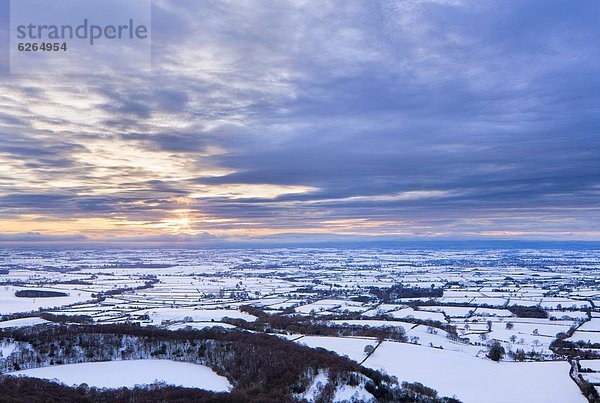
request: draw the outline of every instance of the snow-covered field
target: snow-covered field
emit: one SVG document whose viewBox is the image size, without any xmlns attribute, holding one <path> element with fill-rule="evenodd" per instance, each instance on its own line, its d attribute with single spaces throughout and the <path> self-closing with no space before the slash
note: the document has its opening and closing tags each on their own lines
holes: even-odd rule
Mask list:
<svg viewBox="0 0 600 403">
<path fill-rule="evenodd" d="M 27 318 L 16 319 L 0 322 L 0 329 L 5 328 L 19 327 L 28 326 L 32 326 L 50 323 L 45 320 L 38 317 L 31 317 Z"/>
<path fill-rule="evenodd" d="M 367 345 L 375 345 L 377 344 L 376 340 L 363 338 L 343 338 L 335 337 L 313 336 L 306 336 L 297 340 L 298 343 L 314 348 L 319 347 L 338 353 L 340 355 L 349 357 L 351 359 L 360 362 L 368 355 L 363 351 Z"/>
<path fill-rule="evenodd" d="M 497 363 L 476 357 L 468 352 L 454 351 L 409 344 L 384 341 L 362 365 L 380 370 L 397 377 L 401 381 L 420 382 L 437 390 L 441 395 L 454 396 L 466 403 L 477 403 L 481 402 L 500 403 L 510 402 L 519 403 L 547 403 L 586 402 L 578 389 L 569 376 L 570 365 L 566 361 L 556 362 L 503 362 Z M 321 337 L 312 336 L 300 338 L 297 342 L 313 347 L 321 347 L 361 362 L 367 355 L 363 350 L 366 345 L 377 345 L 375 340 L 355 338 Z M 510 385 L 509 389 L 501 385 Z"/>
<path fill-rule="evenodd" d="M 163 382 L 172 385 L 197 388 L 219 392 L 227 392 L 233 387 L 226 378 L 217 374 L 211 369 L 202 365 L 166 360 L 131 360 L 126 361 L 94 362 L 62 365 L 24 370 L 10 373 L 14 376 L 25 376 L 59 381 L 67 385 L 77 385 L 85 383 L 90 386 L 111 388 L 130 387 L 158 382 Z"/>
<path fill-rule="evenodd" d="M 579 330 L 572 334 L 574 335 L 567 340 L 575 342 L 581 341 L 585 343 L 598 344 L 600 344 L 600 332 L 596 331 L 595 332 L 585 331 L 579 331 Z"/>
<path fill-rule="evenodd" d="M 565 362 L 503 362 L 497 363 L 449 351 L 402 343 L 384 342 L 363 365 L 382 370 L 403 380 L 411 382 L 417 381 L 436 389 L 441 395 L 454 396 L 466 403 L 559 403 L 586 402 L 578 388 L 569 376 L 569 364 Z"/>
<path fill-rule="evenodd" d="M 43 308 L 47 308 L 60 307 L 66 305 L 83 302 L 92 299 L 91 293 L 79 290 L 68 292 L 68 296 L 53 297 L 47 298 L 30 298 L 16 297 L 15 292 L 21 290 L 27 290 L 32 288 L 9 286 L 0 286 L 0 314 L 8 314 L 18 312 L 25 312 L 34 311 Z M 37 288 L 36 286 L 35 290 L 57 291 L 61 292 L 65 290 L 55 288 Z"/>
<path fill-rule="evenodd" d="M 382 343 L 364 363 L 398 377 L 399 381 L 416 381 L 467 402 L 579 402 L 583 397 L 569 376 L 569 365 L 548 348 L 560 333 L 574 332 L 568 341 L 600 343 L 600 250 L 460 250 L 376 249 L 353 250 L 323 249 L 206 250 L 80 251 L 0 251 L 0 268 L 7 269 L 0 276 L 0 329 L 47 324 L 46 320 L 9 314 L 45 310 L 64 317 L 83 316 L 97 324 L 131 323 L 171 330 L 220 326 L 227 329 L 245 328 L 239 318 L 252 323 L 251 331 L 259 331 L 262 315 L 281 315 L 283 319 L 297 318 L 336 328 L 324 334 L 299 327 L 268 330 L 285 338 L 314 348 L 322 347 L 361 362 L 384 334 L 397 334 Z M 155 361 L 136 364 L 114 363 L 124 373 L 157 374 L 182 374 L 182 370 Z M 102 363 L 89 367 L 63 366 L 35 369 L 52 377 L 99 373 L 111 363 Z M 25 288 L 66 292 L 69 297 L 17 298 L 14 292 Z M 498 364 L 486 357 L 492 343 L 500 343 L 507 353 Z M 335 333 L 346 324 L 354 327 L 350 331 L 373 330 L 368 337 L 348 337 L 361 333 Z M 1 349 L 5 357 L 15 346 L 6 339 Z M 395 342 L 400 328 L 406 332 L 406 343 Z M 335 395 L 352 396 L 357 390 L 339 390 Z M 385 293 L 398 285 L 406 294 Z M 599 373 L 587 373 L 586 378 L 600 381 Z M 145 370 L 148 365 L 166 365 L 163 369 Z M 133 379 L 137 383 L 151 382 L 155 379 Z M 585 365 L 597 367 L 591 360 Z"/>
<path fill-rule="evenodd" d="M 153 324 L 160 324 L 165 321 L 181 321 L 187 318 L 191 321 L 205 322 L 216 321 L 220 321 L 226 317 L 237 318 L 244 319 L 248 321 L 252 321 L 257 319 L 251 315 L 236 310 L 226 309 L 201 309 L 179 308 L 161 308 L 138 312 L 147 314 Z"/>
</svg>

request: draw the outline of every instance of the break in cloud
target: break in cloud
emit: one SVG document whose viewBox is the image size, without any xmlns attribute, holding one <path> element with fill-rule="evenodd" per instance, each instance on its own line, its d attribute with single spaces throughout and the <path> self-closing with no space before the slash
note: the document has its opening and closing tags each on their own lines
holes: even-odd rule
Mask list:
<svg viewBox="0 0 600 403">
<path fill-rule="evenodd" d="M 524 2 L 433 0 L 358 2 L 336 1 L 153 1 L 153 74 L 145 76 L 0 76 L 0 242 L 84 242 L 149 240 L 159 242 L 217 242 L 270 239 L 392 239 L 453 238 L 597 239 L 600 234 L 600 91 L 599 2 L 591 1 Z"/>
</svg>

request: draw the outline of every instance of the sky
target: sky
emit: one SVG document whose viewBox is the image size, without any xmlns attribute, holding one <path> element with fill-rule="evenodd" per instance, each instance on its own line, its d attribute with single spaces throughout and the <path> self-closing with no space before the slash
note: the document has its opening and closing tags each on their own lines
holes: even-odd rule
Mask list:
<svg viewBox="0 0 600 403">
<path fill-rule="evenodd" d="M 600 48 L 599 1 L 504 1 L 420 0 L 390 1 L 222 0 L 214 1 L 154 0 L 152 6 L 152 73 L 135 75 L 7 75 L 8 58 L 0 48 L 0 191 L 0 244 L 84 243 L 114 242 L 123 244 L 148 242 L 207 245 L 232 242 L 479 239 L 600 240 Z M 6 22 L 6 8 L 0 7 L 0 22 Z"/>
</svg>

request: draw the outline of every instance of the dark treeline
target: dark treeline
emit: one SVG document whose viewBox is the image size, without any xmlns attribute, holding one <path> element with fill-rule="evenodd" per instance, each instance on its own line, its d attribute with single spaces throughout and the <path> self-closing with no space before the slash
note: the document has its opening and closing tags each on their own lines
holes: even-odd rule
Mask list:
<svg viewBox="0 0 600 403">
<path fill-rule="evenodd" d="M 334 320 L 355 320 L 364 319 L 359 312 L 349 312 L 342 315 L 324 315 L 317 318 L 293 314 L 293 311 L 270 314 L 259 308 L 249 305 L 240 307 L 240 310 L 255 316 L 257 320 L 253 322 L 248 322 L 242 319 L 232 318 L 224 318 L 223 321 L 243 329 L 271 333 L 299 333 L 309 335 L 313 335 L 345 337 L 355 336 L 362 337 L 371 337 L 406 342 L 405 330 L 401 326 L 373 327 L 366 325 L 337 325 L 327 321 Z M 385 314 L 369 316 L 368 320 L 387 320 L 390 324 L 397 323 L 429 326 L 443 330 L 458 338 L 456 327 L 447 323 L 437 321 L 412 318 L 395 319 Z"/>
<path fill-rule="evenodd" d="M 245 400 L 241 397 L 226 393 L 218 393 L 195 389 L 167 386 L 142 388 L 138 387 L 129 389 L 125 388 L 109 390 L 87 387 L 83 385 L 79 387 L 71 387 L 44 380 L 32 378 L 18 378 L 5 376 L 0 378 L 0 402 L 11 403 L 73 402 L 90 403 L 94 402 L 103 403 L 150 402 L 178 402 L 221 403 L 250 402 L 250 400 Z"/>
<path fill-rule="evenodd" d="M 42 312 L 39 316 L 43 319 L 51 322 L 60 323 L 72 323 L 85 324 L 89 324 L 93 323 L 93 318 L 88 315 L 71 315 L 57 314 L 49 312 Z"/>
<path fill-rule="evenodd" d="M 518 317 L 525 318 L 548 318 L 548 313 L 542 308 L 538 306 L 521 306 L 513 305 L 506 308 L 512 313 Z"/>
<path fill-rule="evenodd" d="M 294 401 L 294 395 L 306 391 L 318 371 L 327 371 L 329 378 L 329 391 L 353 379 L 355 384 L 361 378 L 365 383 L 365 388 L 380 401 L 408 401 L 441 402 L 449 399 L 420 395 L 416 390 L 399 387 L 396 381 L 388 376 L 361 366 L 355 362 L 323 349 L 312 349 L 274 336 L 213 328 L 201 330 L 186 329 L 173 331 L 149 327 L 118 325 L 56 325 L 35 329 L 30 328 L 0 329 L 0 336 L 29 347 L 19 349 L 0 361 L 3 372 L 35 367 L 93 361 L 158 358 L 190 362 L 207 365 L 219 374 L 227 377 L 234 386 L 231 396 L 237 401 L 255 401 L 276 402 Z M 5 379 L 0 387 L 1 396 L 11 396 L 9 392 L 21 386 Z M 102 393 L 92 390 L 84 393 L 83 397 L 102 402 Z M 49 387 L 38 383 L 30 386 L 42 390 Z M 141 395 L 137 401 L 155 401 L 146 399 Z M 162 399 L 157 393 L 156 401 Z"/>
<path fill-rule="evenodd" d="M 388 288 L 381 288 L 373 287 L 369 289 L 370 293 L 376 296 L 382 303 L 393 303 L 402 298 L 436 298 L 443 297 L 443 288 L 436 288 L 432 286 L 431 288 L 406 287 L 402 284 L 398 284 Z"/>
<path fill-rule="evenodd" d="M 355 325 L 336 325 L 309 317 L 298 315 L 275 314 L 270 315 L 261 309 L 248 305 L 240 307 L 240 310 L 255 316 L 259 319 L 253 322 L 248 322 L 242 319 L 226 318 L 223 321 L 241 328 L 248 330 L 270 333 L 287 332 L 304 334 L 308 335 L 337 336 L 337 337 L 346 336 L 372 337 L 380 339 L 389 339 L 399 341 L 406 341 L 405 330 L 401 327 L 374 327 Z"/>
<path fill-rule="evenodd" d="M 569 358 L 588 359 L 600 359 L 600 343 L 590 343 L 582 341 L 572 342 L 564 339 L 569 336 L 565 333 L 559 333 L 556 340 L 551 343 L 550 347 L 555 353 Z"/>
<path fill-rule="evenodd" d="M 63 297 L 67 297 L 68 295 L 67 293 L 55 291 L 43 290 L 27 289 L 29 290 L 19 290 L 15 292 L 15 297 L 28 298 L 42 298 Z"/>
<path fill-rule="evenodd" d="M 574 342 L 566 340 L 573 335 L 577 327 L 573 326 L 565 333 L 562 332 L 556 335 L 558 337 L 550 344 L 550 349 L 555 353 L 567 358 L 571 365 L 571 369 L 569 373 L 570 377 L 579 387 L 583 395 L 587 398 L 589 402 L 596 402 L 600 401 L 600 396 L 594 385 L 586 380 L 580 373 L 593 372 L 587 368 L 582 368 L 579 361 L 581 359 L 596 359 L 600 358 L 600 353 L 598 352 L 600 348 L 600 344 L 596 343 L 588 343 L 581 341 Z"/>
<path fill-rule="evenodd" d="M 595 385 L 585 379 L 582 375 L 582 373 L 589 372 L 581 367 L 579 360 L 570 360 L 571 368 L 569 374 L 572 380 L 577 384 L 581 391 L 583 395 L 587 398 L 589 402 L 594 403 L 600 401 L 600 395 L 596 389 Z"/>
</svg>

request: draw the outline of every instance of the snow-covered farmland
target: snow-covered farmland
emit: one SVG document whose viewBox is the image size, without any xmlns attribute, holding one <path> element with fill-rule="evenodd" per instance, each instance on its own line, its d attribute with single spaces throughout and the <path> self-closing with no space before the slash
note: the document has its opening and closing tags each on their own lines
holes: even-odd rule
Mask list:
<svg viewBox="0 0 600 403">
<path fill-rule="evenodd" d="M 565 362 L 527 362 L 523 363 L 505 362 L 497 363 L 449 351 L 402 343 L 385 342 L 363 363 L 370 368 L 380 369 L 405 381 L 417 381 L 434 388 L 444 395 L 456 397 L 466 403 L 478 403 L 482 402 L 497 403 L 550 403 L 585 402 L 584 398 L 569 376 L 569 365 Z"/>
<path fill-rule="evenodd" d="M 576 341 L 586 356 L 600 357 L 596 344 L 600 343 L 600 251 L 594 250 L 416 250 L 266 249 L 205 251 L 191 250 L 98 251 L 0 251 L 0 329 L 33 326 L 36 331 L 56 322 L 103 324 L 133 324 L 170 330 L 214 328 L 269 333 L 315 348 L 321 347 L 397 376 L 399 381 L 420 382 L 444 395 L 454 395 L 465 401 L 550 401 L 578 402 L 582 396 L 569 376 L 569 365 L 554 344 L 566 337 L 566 343 Z M 15 296 L 16 291 L 34 289 L 68 293 L 68 297 L 24 298 Z M 337 397 L 363 393 L 360 387 L 334 390 Z M 497 364 L 488 354 L 497 343 L 504 351 Z M 1 341 L 4 357 L 16 348 L 9 339 Z M 600 384 L 598 372 L 584 372 L 584 378 Z M 44 370 L 56 372 L 58 365 Z M 595 361 L 585 361 L 590 368 Z"/>
<path fill-rule="evenodd" d="M 366 357 L 365 347 L 369 345 L 373 345 L 377 344 L 376 340 L 361 338 L 344 338 L 336 337 L 314 336 L 306 336 L 296 340 L 296 342 L 314 348 L 318 347 L 333 351 L 342 356 L 346 356 L 353 360 L 360 362 Z"/>
<path fill-rule="evenodd" d="M 51 323 L 45 320 L 38 317 L 30 317 L 26 318 L 15 319 L 1 322 L 0 323 L 0 329 L 5 328 L 32 326 L 43 324 Z"/>
<path fill-rule="evenodd" d="M 246 313 L 237 310 L 225 309 L 201 309 L 179 308 L 156 308 L 158 309 L 145 310 L 136 313 L 141 314 L 147 314 L 153 324 L 160 324 L 164 322 L 191 321 L 201 322 L 220 321 L 226 317 L 243 319 L 249 321 L 255 320 L 256 318 Z"/>
<path fill-rule="evenodd" d="M 111 388 L 130 387 L 158 382 L 163 382 L 171 385 L 189 387 L 221 392 L 228 391 L 233 387 L 226 378 L 217 374 L 211 369 L 202 365 L 166 360 L 132 360 L 128 361 L 92 362 L 30 369 L 14 372 L 9 375 L 16 376 L 25 376 L 59 381 L 68 385 L 78 385 L 85 383 L 91 386 Z"/>
<path fill-rule="evenodd" d="M 49 297 L 49 298 L 40 297 L 36 298 L 18 297 L 14 294 L 18 291 L 29 290 L 33 289 L 43 291 L 63 291 L 65 290 L 54 288 L 38 288 L 11 286 L 0 286 L 0 314 L 9 314 L 19 312 L 24 312 L 35 311 L 41 308 L 58 308 L 62 306 L 79 303 L 93 299 L 90 292 L 79 290 L 75 290 L 68 292 L 68 296 Z"/>
</svg>

